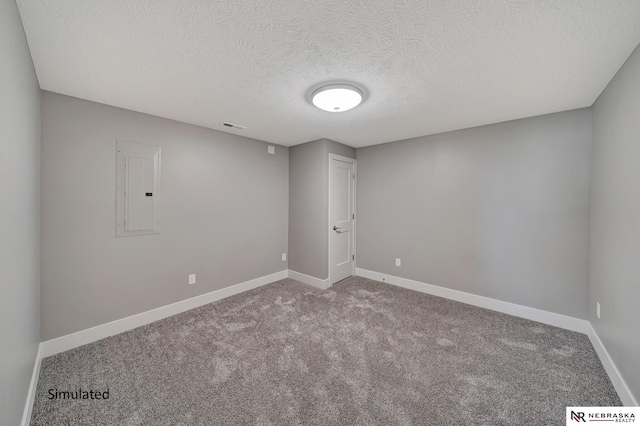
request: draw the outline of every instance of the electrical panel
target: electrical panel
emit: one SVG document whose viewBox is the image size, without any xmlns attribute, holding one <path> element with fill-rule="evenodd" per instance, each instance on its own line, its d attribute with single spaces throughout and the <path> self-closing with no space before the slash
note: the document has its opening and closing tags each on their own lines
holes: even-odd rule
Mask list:
<svg viewBox="0 0 640 426">
<path fill-rule="evenodd" d="M 116 237 L 153 234 L 160 233 L 160 220 L 159 216 L 160 204 L 160 171 L 161 151 L 160 147 L 136 142 L 117 140 L 116 183 Z"/>
</svg>

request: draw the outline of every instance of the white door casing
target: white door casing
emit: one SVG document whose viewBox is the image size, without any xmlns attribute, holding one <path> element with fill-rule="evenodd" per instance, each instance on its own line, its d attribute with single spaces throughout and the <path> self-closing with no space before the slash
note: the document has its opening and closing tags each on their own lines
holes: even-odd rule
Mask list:
<svg viewBox="0 0 640 426">
<path fill-rule="evenodd" d="M 331 285 L 355 274 L 355 182 L 356 160 L 330 153 L 329 159 L 329 276 Z"/>
</svg>

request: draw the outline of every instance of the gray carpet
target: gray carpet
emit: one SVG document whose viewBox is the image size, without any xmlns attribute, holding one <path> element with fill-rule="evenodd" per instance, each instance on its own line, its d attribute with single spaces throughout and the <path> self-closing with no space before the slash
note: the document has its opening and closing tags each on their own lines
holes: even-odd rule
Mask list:
<svg viewBox="0 0 640 426">
<path fill-rule="evenodd" d="M 289 278 L 176 316 L 44 359 L 42 364 L 31 425 L 197 425 L 236 424 L 251 425 L 497 425 L 520 424 L 534 425 L 565 424 L 565 407 L 622 405 L 589 341 L 585 335 L 352 276 L 323 292 Z M 48 400 L 49 389 L 78 390 L 109 390 L 108 400 Z"/>
</svg>

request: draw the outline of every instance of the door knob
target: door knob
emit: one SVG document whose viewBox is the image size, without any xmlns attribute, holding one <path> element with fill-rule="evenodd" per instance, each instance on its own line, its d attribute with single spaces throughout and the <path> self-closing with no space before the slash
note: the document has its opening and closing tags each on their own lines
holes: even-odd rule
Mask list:
<svg viewBox="0 0 640 426">
<path fill-rule="evenodd" d="M 333 226 L 333 230 L 336 231 L 342 230 L 341 229 L 341 228 L 336 226 Z"/>
</svg>

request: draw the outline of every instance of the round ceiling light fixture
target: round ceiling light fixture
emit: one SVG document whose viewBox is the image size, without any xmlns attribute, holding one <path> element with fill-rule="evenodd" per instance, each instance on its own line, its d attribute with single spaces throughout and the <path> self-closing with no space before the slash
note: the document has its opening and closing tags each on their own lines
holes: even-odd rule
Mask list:
<svg viewBox="0 0 640 426">
<path fill-rule="evenodd" d="M 330 112 L 342 112 L 347 111 L 359 105 L 363 99 L 363 92 L 356 87 L 348 84 L 330 84 L 319 88 L 312 93 L 311 98 L 313 105 L 322 110 Z"/>
</svg>

